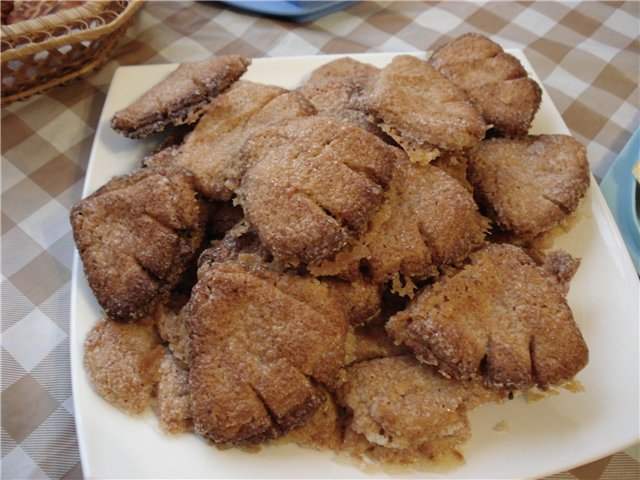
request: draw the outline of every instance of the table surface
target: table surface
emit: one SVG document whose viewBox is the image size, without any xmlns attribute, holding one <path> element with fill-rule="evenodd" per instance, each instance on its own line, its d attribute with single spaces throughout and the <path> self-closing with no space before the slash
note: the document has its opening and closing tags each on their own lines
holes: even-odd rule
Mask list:
<svg viewBox="0 0 640 480">
<path fill-rule="evenodd" d="M 1 213 L 2 244 L 1 453 L 2 478 L 82 478 L 74 423 L 69 358 L 70 279 L 74 247 L 68 217 L 70 207 L 80 198 L 90 152 L 99 116 L 115 69 L 119 66 L 202 60 L 213 54 L 240 54 L 252 58 L 343 53 L 426 51 L 469 30 L 484 33 L 506 48 L 519 48 L 526 54 L 574 136 L 586 145 L 592 170 L 597 179 L 601 178 L 639 124 L 640 2 L 363 2 L 305 24 L 248 14 L 216 2 L 147 2 L 126 34 L 116 46 L 108 63 L 99 71 L 73 83 L 3 108 L 1 123 L 2 176 Z M 624 451 L 550 478 L 640 478 L 637 444 Z"/>
</svg>

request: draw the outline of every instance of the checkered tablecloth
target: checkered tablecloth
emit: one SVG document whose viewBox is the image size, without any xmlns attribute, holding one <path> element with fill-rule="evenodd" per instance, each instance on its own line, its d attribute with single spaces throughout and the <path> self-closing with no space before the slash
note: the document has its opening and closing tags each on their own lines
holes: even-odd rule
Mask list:
<svg viewBox="0 0 640 480">
<path fill-rule="evenodd" d="M 238 53 L 252 58 L 333 53 L 400 52 L 431 49 L 436 44 L 471 30 L 485 33 L 505 47 L 523 49 L 573 134 L 586 145 L 594 175 L 601 178 L 639 123 L 639 56 L 640 2 L 489 2 L 363 2 L 303 25 L 251 15 L 215 2 L 147 2 L 112 54 L 112 59 L 100 71 L 74 83 L 2 108 L 1 133 L 2 165 L 1 225 L 2 231 L 1 465 L 1 478 L 82 478 L 74 424 L 69 357 L 70 274 L 74 248 L 68 218 L 69 208 L 79 200 L 97 122 L 114 71 L 118 66 L 199 60 L 214 54 Z M 552 478 L 640 478 L 637 446 L 592 463 L 557 475 Z"/>
</svg>

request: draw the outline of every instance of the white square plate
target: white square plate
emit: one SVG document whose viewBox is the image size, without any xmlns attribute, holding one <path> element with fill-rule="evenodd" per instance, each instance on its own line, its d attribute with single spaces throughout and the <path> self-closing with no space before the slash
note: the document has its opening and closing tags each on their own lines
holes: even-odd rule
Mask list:
<svg viewBox="0 0 640 480">
<path fill-rule="evenodd" d="M 617 227 L 594 180 L 579 209 L 578 220 L 571 231 L 556 239 L 555 245 L 583 259 L 571 286 L 569 302 L 590 350 L 590 363 L 578 376 L 586 391 L 574 394 L 564 391 L 552 398 L 529 404 L 521 397 L 501 405 L 483 405 L 471 413 L 472 439 L 464 448 L 466 463 L 450 473 L 432 473 L 433 478 L 499 478 L 540 477 L 587 463 L 627 447 L 639 439 L 639 282 Z M 128 416 L 110 405 L 93 390 L 83 367 L 83 342 L 88 332 L 101 316 L 101 312 L 86 282 L 77 253 L 73 265 L 71 324 L 71 354 L 74 402 L 79 444 L 84 473 L 89 478 L 381 478 L 386 474 L 371 475 L 334 460 L 331 454 L 290 445 L 266 447 L 256 454 L 234 449 L 220 451 L 192 433 L 172 436 L 161 433 L 152 414 L 138 418 Z M 130 140 L 112 131 L 109 122 L 114 113 L 127 105 L 173 69 L 175 65 L 120 67 L 115 75 L 103 109 L 90 158 L 83 195 L 88 195 L 115 175 L 131 172 L 144 155 L 158 143 L 158 137 L 142 140 Z M 313 56 L 254 60 L 245 77 L 250 80 L 293 88 L 313 69 L 340 56 Z M 534 133 L 570 133 L 546 92 L 532 129 Z M 360 54 L 351 57 L 382 67 L 391 60 L 395 54 Z M 509 425 L 508 431 L 497 431 L 493 428 L 502 420 Z M 522 53 L 516 54 L 534 78 L 530 65 Z M 422 472 L 415 475 L 424 478 L 430 475 Z"/>
</svg>

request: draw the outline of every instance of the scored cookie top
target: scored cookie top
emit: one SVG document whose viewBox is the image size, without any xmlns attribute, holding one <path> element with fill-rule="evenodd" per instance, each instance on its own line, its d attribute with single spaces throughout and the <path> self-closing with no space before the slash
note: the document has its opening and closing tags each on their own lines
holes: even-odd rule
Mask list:
<svg viewBox="0 0 640 480">
<path fill-rule="evenodd" d="M 207 198 L 217 200 L 229 200 L 239 185 L 242 169 L 241 150 L 247 138 L 256 130 L 281 121 L 315 114 L 315 109 L 301 94 L 279 87 L 244 81 L 239 81 L 226 92 L 214 99 L 207 107 L 204 115 L 194 130 L 174 154 L 173 163 L 189 169 L 195 174 L 197 190 Z"/>
<path fill-rule="evenodd" d="M 234 262 L 214 263 L 201 275 L 183 312 L 184 321 L 189 333 L 191 361 L 190 381 L 193 419 L 196 431 L 217 443 L 238 444 L 253 443 L 280 436 L 288 430 L 306 422 L 324 400 L 324 395 L 315 382 L 327 383 L 334 380 L 346 357 L 347 320 L 338 306 L 331 298 L 327 287 L 314 279 L 290 274 L 280 274 L 258 267 L 249 267 Z"/>
<path fill-rule="evenodd" d="M 185 270 L 187 262 L 193 258 L 204 236 L 205 207 L 195 192 L 193 176 L 185 169 L 178 167 L 156 167 L 141 169 L 127 176 L 116 177 L 93 194 L 74 205 L 71 212 L 71 221 L 74 239 L 82 261 L 88 282 L 101 306 L 110 318 L 121 320 L 133 320 L 148 312 L 149 308 L 178 283 Z"/>
<path fill-rule="evenodd" d="M 527 72 L 517 58 L 507 53 L 496 43 L 481 34 L 471 33 L 461 36 L 437 49 L 428 61 L 443 75 L 465 90 L 486 121 L 502 134 L 514 136 L 527 134 L 535 114 L 540 106 L 542 93 L 540 86 L 532 79 L 528 77 Z"/>
<path fill-rule="evenodd" d="M 400 275 L 417 280 L 423 280 L 435 274 L 437 267 L 465 259 L 469 253 L 484 243 L 488 220 L 481 216 L 470 192 L 444 171 L 430 164 L 424 165 L 410 162 L 405 154 L 396 149 L 399 153 L 395 163 L 394 175 L 388 190 L 385 203 L 374 215 L 366 232 L 350 247 L 339 253 L 333 258 L 311 264 L 308 270 L 315 275 L 337 275 L 348 278 L 364 269 L 374 282 L 383 283 Z"/>
<path fill-rule="evenodd" d="M 375 118 L 376 123 L 400 144 L 414 161 L 427 162 L 435 158 L 443 151 L 462 151 L 472 147 L 483 139 L 487 126 L 479 112 L 475 109 L 464 91 L 442 75 L 427 62 L 411 55 L 398 55 L 377 75 L 375 80 L 365 93 L 364 102 L 365 110 Z"/>
<path fill-rule="evenodd" d="M 278 259 L 294 264 L 328 257 L 343 248 L 363 231 L 372 215 L 383 202 L 385 189 L 391 178 L 395 155 L 394 149 L 373 135 L 349 123 L 324 117 L 308 117 L 279 124 L 257 131 L 248 139 L 243 148 L 244 173 L 238 195 L 248 220 L 255 228 L 263 244 Z"/>
<path fill-rule="evenodd" d="M 447 376 L 458 379 L 471 379 L 483 377 L 487 385 L 499 389 L 528 389 L 535 386 L 544 388 L 568 381 L 587 364 L 588 350 L 564 296 L 564 290 L 545 268 L 538 266 L 521 248 L 506 244 L 491 244 L 471 256 L 471 263 L 458 272 L 449 273 L 432 285 L 425 287 L 409 304 L 407 308 L 391 318 L 386 327 L 392 338 L 408 346 L 422 362 L 434 365 Z"/>
<path fill-rule="evenodd" d="M 181 125 L 195 122 L 200 117 L 202 110 L 211 99 L 222 92 L 245 73 L 251 61 L 239 55 L 226 55 L 198 62 L 183 62 L 166 78 L 155 85 L 137 100 L 124 109 L 116 112 L 110 123 L 114 130 L 130 138 L 142 138 L 156 132 L 162 131 L 168 124 Z"/>
<path fill-rule="evenodd" d="M 469 152 L 468 177 L 477 198 L 500 228 L 525 239 L 532 237 L 548 230 L 560 222 L 576 209 L 590 182 L 589 166 L 584 146 L 572 137 L 565 135 L 531 135 L 511 139 L 507 138 L 485 140 Z"/>
</svg>

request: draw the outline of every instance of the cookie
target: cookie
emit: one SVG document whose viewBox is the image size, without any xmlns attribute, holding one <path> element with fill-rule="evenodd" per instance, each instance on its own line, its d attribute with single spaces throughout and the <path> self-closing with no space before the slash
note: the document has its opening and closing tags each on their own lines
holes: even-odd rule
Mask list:
<svg viewBox="0 0 640 480">
<path fill-rule="evenodd" d="M 257 131 L 248 139 L 243 148 L 244 173 L 238 195 L 247 219 L 256 230 L 263 245 L 278 259 L 292 264 L 305 263 L 331 256 L 346 246 L 366 229 L 368 221 L 383 202 L 385 189 L 391 177 L 395 155 L 392 148 L 373 135 L 349 123 L 318 116 L 294 120 Z"/>
<path fill-rule="evenodd" d="M 400 55 L 395 57 L 377 76 L 365 93 L 364 108 L 373 118 L 375 123 L 400 144 L 414 162 L 428 163 L 442 152 L 463 151 L 472 147 L 483 139 L 488 128 L 479 112 L 475 109 L 464 91 L 442 75 L 427 62 L 411 55 Z"/>
<path fill-rule="evenodd" d="M 112 130 L 131 138 L 142 138 L 163 130 L 169 125 L 179 125 L 193 123 L 199 119 L 203 109 L 213 98 L 225 90 L 245 73 L 251 61 L 238 55 L 225 55 L 198 62 L 183 62 L 166 78 L 154 86 L 137 100 L 125 108 L 115 113 L 111 121 Z"/>
<path fill-rule="evenodd" d="M 347 368 L 346 381 L 338 391 L 338 400 L 353 415 L 346 429 L 365 437 L 371 449 L 383 447 L 400 455 L 411 456 L 415 451 L 429 452 L 431 456 L 442 455 L 455 450 L 470 438 L 471 431 L 467 412 L 482 403 L 503 398 L 500 394 L 486 390 L 480 382 L 462 382 L 444 378 L 431 367 L 421 364 L 410 356 L 396 356 L 360 362 Z"/>
<path fill-rule="evenodd" d="M 189 378 L 191 393 L 191 411 L 196 433 L 220 444 L 249 444 L 279 437 L 289 430 L 304 424 L 324 402 L 325 395 L 315 382 L 328 383 L 334 380 L 345 359 L 347 322 L 342 312 L 330 298 L 326 287 L 311 278 L 275 273 L 259 267 L 252 268 L 233 262 L 211 263 L 202 273 L 183 312 L 190 339 L 191 367 Z"/>
<path fill-rule="evenodd" d="M 438 267 L 464 260 L 470 252 L 484 244 L 488 221 L 479 212 L 471 193 L 453 178 L 437 167 L 410 162 L 405 154 L 396 149 L 399 153 L 385 203 L 374 216 L 367 231 L 350 247 L 339 253 L 333 258 L 310 265 L 309 270 L 313 275 L 337 275 L 347 278 L 363 270 L 375 283 L 383 283 L 403 276 L 415 280 L 424 280 L 436 274 Z"/>
<path fill-rule="evenodd" d="M 565 135 L 540 135 L 514 138 L 492 139 L 486 140 L 470 151 L 468 157 L 468 178 L 473 187 L 477 200 L 501 229 L 526 239 L 547 231 L 559 223 L 577 208 L 590 183 L 590 173 L 585 147 L 572 137 Z"/>
<path fill-rule="evenodd" d="M 114 178 L 93 194 L 74 205 L 70 215 L 73 234 L 89 285 L 100 305 L 110 318 L 124 321 L 136 319 L 149 312 L 152 306 L 165 297 L 180 280 L 188 263 L 197 253 L 204 236 L 205 206 L 195 191 L 193 177 L 187 170 L 177 167 L 157 167 L 138 170 L 131 174 Z"/>
<path fill-rule="evenodd" d="M 470 379 L 483 378 L 488 386 L 498 389 L 528 389 L 536 386 L 544 388 L 571 380 L 588 362 L 588 349 L 565 298 L 563 291 L 545 269 L 540 267 L 520 248 L 506 244 L 491 244 L 472 256 L 471 262 L 460 271 L 449 273 L 432 285 L 427 286 L 413 299 L 405 310 L 393 316 L 387 324 L 387 331 L 395 340 L 408 346 L 422 362 L 434 365 L 446 376 L 457 379 Z"/>
<path fill-rule="evenodd" d="M 501 134 L 509 136 L 518 136 L 527 134 L 541 102 L 542 90 L 535 80 L 531 79 L 518 59 L 504 51 L 498 44 L 481 34 L 471 33 L 461 36 L 438 48 L 428 61 L 444 76 L 466 91 L 476 107 L 482 114 L 486 122 Z"/>
<path fill-rule="evenodd" d="M 231 199 L 240 182 L 242 170 L 241 150 L 246 139 L 255 131 L 281 121 L 316 114 L 313 106 L 299 93 L 273 86 L 241 81 L 211 102 L 205 114 L 194 130 L 180 147 L 171 153 L 171 164 L 186 167 L 195 174 L 197 190 L 208 199 L 224 201 Z"/>
</svg>

